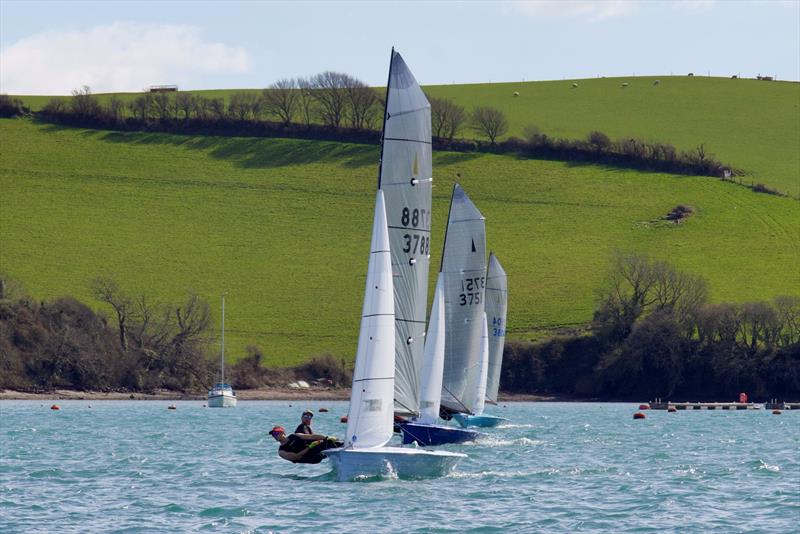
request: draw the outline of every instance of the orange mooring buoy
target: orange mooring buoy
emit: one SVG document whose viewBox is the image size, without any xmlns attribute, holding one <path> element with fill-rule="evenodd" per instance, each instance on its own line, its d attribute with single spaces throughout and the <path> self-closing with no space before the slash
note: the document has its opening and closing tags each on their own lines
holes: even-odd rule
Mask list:
<svg viewBox="0 0 800 534">
<path fill-rule="evenodd" d="M 50 408 L 52 410 L 60 410 L 60 406 L 56 404 L 52 404 Z"/>
<path fill-rule="evenodd" d="M 780 415 L 781 413 L 781 411 L 777 409 L 776 409 L 772 411 L 772 414 L 775 415 Z"/>
<path fill-rule="evenodd" d="M 340 422 L 343 423 L 347 423 L 348 421 L 348 416 L 345 415 L 340 418 Z"/>
<path fill-rule="evenodd" d="M 639 406 L 639 410 L 648 410 L 650 409 L 650 405 L 648 404 L 640 404 Z"/>
<path fill-rule="evenodd" d="M 633 414 L 633 419 L 645 419 L 646 417 L 647 416 L 643 413 L 641 412 L 637 412 Z"/>
<path fill-rule="evenodd" d="M 677 408 L 673 406 L 671 406 L 667 408 L 668 413 L 673 413 L 677 412 Z"/>
</svg>

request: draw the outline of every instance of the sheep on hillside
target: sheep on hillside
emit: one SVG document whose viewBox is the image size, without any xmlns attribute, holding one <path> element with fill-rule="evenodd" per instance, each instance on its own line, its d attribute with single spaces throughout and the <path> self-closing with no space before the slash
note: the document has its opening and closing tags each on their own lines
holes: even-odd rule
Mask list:
<svg viewBox="0 0 800 534">
<path fill-rule="evenodd" d="M 520 93 L 518 91 L 514 91 L 516 92 L 513 92 L 513 96 L 516 97 L 520 96 Z"/>
<path fill-rule="evenodd" d="M 578 88 L 578 83 L 572 83 L 572 88 Z"/>
<path fill-rule="evenodd" d="M 623 82 L 621 85 L 622 88 L 627 88 L 629 85 L 629 83 L 627 82 Z"/>
<path fill-rule="evenodd" d="M 654 86 L 656 86 L 660 84 L 660 80 L 655 80 L 653 83 Z"/>
</svg>

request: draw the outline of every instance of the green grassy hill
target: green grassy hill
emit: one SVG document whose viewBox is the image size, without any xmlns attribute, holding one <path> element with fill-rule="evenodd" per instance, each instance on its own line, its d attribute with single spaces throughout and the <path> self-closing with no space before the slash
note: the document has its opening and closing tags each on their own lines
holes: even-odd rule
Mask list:
<svg viewBox="0 0 800 534">
<path fill-rule="evenodd" d="M 92 303 L 87 282 L 96 275 L 112 275 L 127 290 L 176 302 L 189 287 L 207 298 L 216 310 L 221 292 L 226 291 L 226 339 L 235 358 L 248 342 L 261 345 L 270 364 L 291 365 L 325 351 L 353 360 L 366 270 L 379 147 L 326 142 L 107 132 L 40 125 L 21 119 L 0 119 L 0 270 L 21 281 L 36 299 L 70 294 Z M 596 294 L 614 249 L 641 251 L 708 278 L 714 300 L 744 301 L 800 293 L 800 203 L 793 199 L 753 193 L 746 188 L 709 178 L 666 175 L 481 154 L 437 153 L 434 160 L 433 266 L 438 264 L 451 187 L 457 177 L 487 218 L 488 240 L 510 276 L 509 337 L 525 339 L 554 328 L 585 323 L 591 318 Z M 690 220 L 678 226 L 658 220 L 680 202 L 696 209 Z"/>
<path fill-rule="evenodd" d="M 494 106 L 506 112 L 510 123 L 509 135 L 522 136 L 526 126 L 534 125 L 549 136 L 584 139 L 591 130 L 599 130 L 614 138 L 633 137 L 672 144 L 680 150 L 691 150 L 701 144 L 721 161 L 745 171 L 744 183 L 762 183 L 795 197 L 800 196 L 800 83 L 705 77 L 661 76 L 656 77 L 604 78 L 576 80 L 460 85 L 428 86 L 424 89 L 430 96 L 452 99 L 469 110 L 478 105 Z M 40 109 L 51 97 L 27 96 L 22 99 L 35 110 Z M 207 97 L 229 97 L 235 90 L 194 91 Z M 138 93 L 118 94 L 124 100 L 132 100 Z M 466 129 L 460 135 L 471 137 L 477 135 Z M 103 100 L 111 95 L 99 95 Z M 622 82 L 630 84 L 623 89 Z"/>
</svg>

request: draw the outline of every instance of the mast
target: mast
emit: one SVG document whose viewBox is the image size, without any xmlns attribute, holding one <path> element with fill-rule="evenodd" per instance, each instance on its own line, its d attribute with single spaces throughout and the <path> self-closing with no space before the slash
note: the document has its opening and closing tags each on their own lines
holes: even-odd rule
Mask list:
<svg viewBox="0 0 800 534">
<path fill-rule="evenodd" d="M 389 96 L 392 68 L 395 53 L 394 51 L 394 47 L 392 47 L 391 52 L 390 63 L 387 80 L 387 88 L 385 98 L 383 120 L 381 135 L 381 148 L 378 173 L 378 182 L 377 186 L 379 190 L 381 186 L 381 179 L 383 166 L 384 146 L 384 140 L 386 129 L 386 124 L 388 112 Z"/>
<path fill-rule="evenodd" d="M 225 328 L 224 324 L 225 318 L 225 293 L 222 296 L 222 305 L 221 340 L 221 383 L 223 384 L 225 383 L 224 374 L 224 364 L 225 360 L 224 353 L 224 338 Z"/>
</svg>

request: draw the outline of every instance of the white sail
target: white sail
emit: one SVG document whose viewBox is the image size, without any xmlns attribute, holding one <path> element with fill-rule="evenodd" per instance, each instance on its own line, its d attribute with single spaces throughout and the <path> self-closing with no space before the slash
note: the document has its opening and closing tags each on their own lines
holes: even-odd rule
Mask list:
<svg viewBox="0 0 800 534">
<path fill-rule="evenodd" d="M 480 358 L 478 365 L 478 372 L 476 381 L 474 385 L 473 412 L 476 415 L 482 415 L 485 407 L 485 403 L 487 387 L 487 381 L 489 362 L 489 340 L 488 329 L 486 319 L 486 315 L 484 312 L 484 318 L 482 327 L 481 346 Z"/>
<path fill-rule="evenodd" d="M 489 335 L 489 364 L 486 397 L 490 402 L 497 402 L 502 365 L 506 327 L 507 303 L 507 275 L 494 254 L 490 254 L 487 272 L 486 296 L 485 305 Z"/>
<path fill-rule="evenodd" d="M 432 165 L 431 160 L 431 121 L 430 104 L 400 54 L 393 50 L 390 66 L 382 143 L 379 187 L 384 193 L 388 223 L 394 285 L 396 334 L 395 413 L 416 414 L 419 410 L 420 373 L 423 360 L 429 267 L 430 243 Z"/>
<path fill-rule="evenodd" d="M 439 417 L 444 360 L 445 338 L 444 332 L 445 322 L 443 281 L 440 276 L 436 286 L 426 338 L 421 382 L 420 401 L 420 415 L 418 419 L 420 423 L 434 425 Z"/>
<path fill-rule="evenodd" d="M 443 282 L 445 309 L 445 357 L 441 404 L 449 410 L 464 413 L 472 413 L 475 403 L 464 395 L 471 397 L 478 377 L 478 365 L 484 308 L 483 304 L 486 278 L 485 219 L 461 187 L 456 183 L 453 191 L 442 259 L 441 275 Z"/>
<path fill-rule="evenodd" d="M 393 432 L 393 406 L 395 346 L 394 299 L 388 232 L 383 193 L 380 189 L 377 193 L 369 262 L 362 316 L 349 409 L 345 447 L 358 449 L 384 446 L 391 439 Z"/>
</svg>

